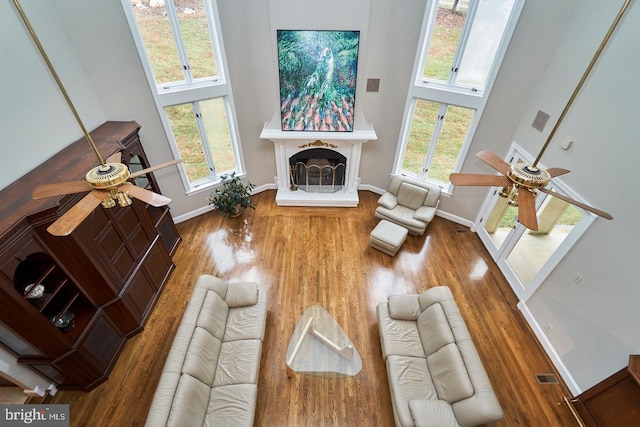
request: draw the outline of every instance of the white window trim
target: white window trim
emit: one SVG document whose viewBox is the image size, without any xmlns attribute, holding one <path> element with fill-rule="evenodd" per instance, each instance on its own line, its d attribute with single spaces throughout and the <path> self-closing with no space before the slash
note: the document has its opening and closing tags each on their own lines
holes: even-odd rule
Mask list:
<svg viewBox="0 0 640 427">
<path fill-rule="evenodd" d="M 416 100 L 422 99 L 476 110 L 462 146 L 453 172 L 459 172 L 466 157 L 494 83 L 523 7 L 525 0 L 515 0 L 512 12 L 504 31 L 504 35 L 498 47 L 495 60 L 488 75 L 485 88 L 481 91 L 465 86 L 450 86 L 434 80 L 426 80 L 423 76 L 423 68 L 428 49 L 427 41 L 430 37 L 431 28 L 430 23 L 432 16 L 437 13 L 437 3 L 430 0 L 425 10 L 420 37 L 410 84 L 405 105 L 405 112 L 402 123 L 394 161 L 394 174 L 407 176 L 408 172 L 402 170 L 402 165 L 406 149 L 406 143 L 409 136 Z M 445 184 L 439 181 L 419 176 L 417 177 L 440 187 L 444 195 L 451 196 L 453 188 L 451 183 Z M 461 36 L 460 43 L 466 42 L 469 28 Z M 475 11 L 477 0 L 470 0 L 470 10 Z M 453 78 L 450 74 L 449 81 Z"/>
<path fill-rule="evenodd" d="M 147 56 L 144 43 L 137 29 L 137 24 L 130 0 L 120 0 L 132 34 L 146 76 L 173 156 L 178 159 L 180 155 L 171 127 L 164 109 L 166 107 L 217 98 L 222 98 L 225 107 L 236 167 L 236 174 L 241 177 L 246 175 L 235 107 L 228 69 L 217 5 L 217 0 L 205 0 L 204 4 L 209 6 L 209 16 L 213 17 L 215 28 L 212 28 L 212 24 L 209 20 L 209 32 L 216 35 L 211 38 L 212 47 L 216 60 L 218 75 L 212 77 L 192 79 L 185 74 L 185 80 L 158 84 L 155 80 L 154 74 Z M 190 183 L 183 165 L 179 163 L 178 170 L 187 195 L 198 193 L 209 189 L 219 184 L 221 179 L 217 176 Z M 182 63 L 186 63 L 183 50 L 177 49 Z M 167 13 L 176 13 L 168 5 Z M 206 154 L 208 148 L 202 147 Z"/>
</svg>

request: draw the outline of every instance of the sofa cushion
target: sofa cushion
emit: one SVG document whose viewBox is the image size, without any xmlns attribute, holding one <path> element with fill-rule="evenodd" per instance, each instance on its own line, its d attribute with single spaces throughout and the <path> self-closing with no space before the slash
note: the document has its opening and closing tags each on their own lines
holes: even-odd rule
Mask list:
<svg viewBox="0 0 640 427">
<path fill-rule="evenodd" d="M 188 374 L 193 377 L 210 386 L 213 384 L 221 348 L 221 341 L 212 335 L 205 329 L 196 326 L 191 342 L 187 351 L 183 367 L 183 372 Z"/>
<path fill-rule="evenodd" d="M 427 357 L 428 368 L 439 399 L 451 403 L 468 398 L 473 395 L 474 390 L 458 347 L 454 342 L 446 345 Z"/>
<path fill-rule="evenodd" d="M 257 386 L 254 384 L 238 384 L 213 388 L 211 391 L 211 397 L 203 426 L 209 427 L 218 426 L 236 426 L 243 425 L 250 426 L 254 424 L 255 410 L 257 399 Z"/>
<path fill-rule="evenodd" d="M 171 405 L 171 410 L 166 425 L 177 427 L 203 425 L 209 404 L 210 394 L 211 390 L 210 386 L 189 375 L 185 374 L 180 377 L 173 400 L 167 403 Z"/>
<path fill-rule="evenodd" d="M 377 307 L 382 352 L 385 359 L 390 355 L 400 355 L 425 358 L 425 354 L 420 342 L 420 338 L 415 321 L 397 320 L 390 317 L 389 312 L 388 303 L 380 303 Z"/>
<path fill-rule="evenodd" d="M 229 308 L 226 302 L 214 291 L 207 291 L 197 321 L 197 326 L 202 327 L 218 339 L 222 340 L 224 336 Z"/>
<path fill-rule="evenodd" d="M 388 298 L 389 310 L 389 314 L 393 319 L 400 320 L 416 320 L 422 312 L 416 295 L 393 295 Z"/>
<path fill-rule="evenodd" d="M 418 186 L 407 182 L 403 182 L 400 186 L 397 196 L 398 204 L 409 208 L 415 210 L 423 205 L 428 193 L 428 190 L 424 188 Z"/>
<path fill-rule="evenodd" d="M 426 399 L 433 400 L 438 398 L 436 391 L 430 377 L 426 359 L 422 357 L 411 357 L 391 355 L 387 358 L 386 364 L 392 401 L 398 421 L 401 426 L 413 426 L 413 419 L 409 410 L 408 402 L 414 399 Z"/>
<path fill-rule="evenodd" d="M 437 303 L 430 306 L 420 314 L 417 320 L 417 325 L 425 355 L 431 355 L 447 344 L 453 343 L 455 340 L 448 321 L 441 304 Z"/>
<path fill-rule="evenodd" d="M 248 306 L 256 304 L 258 299 L 258 288 L 256 283 L 246 282 L 242 283 L 234 283 L 228 286 L 225 301 L 230 308 Z"/>
<path fill-rule="evenodd" d="M 451 405 L 446 402 L 438 400 L 414 399 L 409 402 L 409 409 L 415 425 L 415 427 L 460 427 L 458 423 Z"/>
<path fill-rule="evenodd" d="M 250 383 L 257 384 L 260 364 L 261 347 L 262 343 L 260 340 L 241 340 L 222 343 L 218 364 L 212 386 L 217 387 L 226 385 Z"/>
<path fill-rule="evenodd" d="M 398 204 L 392 211 L 387 209 L 382 206 L 378 206 L 376 210 L 376 217 L 380 219 L 386 219 L 403 226 L 411 231 L 412 228 L 417 229 L 426 229 L 426 223 L 415 218 L 414 219 L 415 210 Z"/>
</svg>

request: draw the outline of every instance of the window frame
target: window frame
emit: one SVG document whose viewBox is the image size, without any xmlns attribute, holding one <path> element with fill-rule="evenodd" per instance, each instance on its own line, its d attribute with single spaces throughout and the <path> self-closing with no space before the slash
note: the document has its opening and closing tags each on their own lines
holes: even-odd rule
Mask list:
<svg viewBox="0 0 640 427">
<path fill-rule="evenodd" d="M 222 99 L 225 109 L 232 149 L 236 167 L 235 172 L 237 176 L 246 176 L 232 87 L 230 81 L 217 4 L 217 0 L 202 0 L 206 10 L 212 52 L 216 61 L 217 75 L 197 78 L 193 78 L 188 61 L 188 53 L 184 44 L 182 32 L 178 38 L 175 33 L 179 28 L 178 18 L 173 1 L 166 1 L 165 5 L 176 44 L 176 50 L 182 66 L 183 80 L 160 83 L 157 82 L 133 11 L 134 5 L 128 0 L 121 0 L 122 5 L 139 55 L 172 153 L 175 159 L 181 157 L 165 107 L 187 104 L 192 104 L 194 118 L 201 140 L 202 150 L 210 172 L 208 177 L 192 182 L 189 179 L 183 165 L 179 164 L 178 170 L 187 195 L 207 190 L 222 182 L 215 169 L 215 160 L 211 154 L 201 114 L 196 114 L 200 111 L 199 102 L 218 98 Z"/>
<path fill-rule="evenodd" d="M 433 157 L 430 152 L 435 152 L 438 140 L 431 141 L 429 151 L 425 155 L 423 172 L 419 175 L 402 170 L 417 100 L 423 100 L 454 106 L 475 110 L 467 131 L 452 172 L 459 172 L 465 159 L 492 88 L 522 9 L 526 0 L 514 0 L 514 4 L 497 49 L 495 59 L 487 76 L 485 87 L 481 89 L 470 86 L 454 84 L 457 72 L 450 72 L 447 81 L 426 78 L 423 72 L 438 10 L 438 2 L 430 0 L 426 6 L 412 74 L 405 105 L 405 109 L 393 167 L 394 174 L 412 176 L 440 187 L 445 195 L 451 195 L 453 186 L 450 182 L 445 183 L 425 176 Z M 480 0 L 469 0 L 468 18 L 465 22 L 452 63 L 453 68 L 459 66 L 466 48 L 477 8 Z"/>
</svg>

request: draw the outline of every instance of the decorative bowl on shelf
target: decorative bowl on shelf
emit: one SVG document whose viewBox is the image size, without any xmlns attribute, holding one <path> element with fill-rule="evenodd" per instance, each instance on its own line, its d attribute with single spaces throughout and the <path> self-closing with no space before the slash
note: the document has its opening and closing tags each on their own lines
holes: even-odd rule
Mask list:
<svg viewBox="0 0 640 427">
<path fill-rule="evenodd" d="M 51 318 L 52 323 L 58 328 L 65 332 L 72 328 L 74 326 L 75 322 L 74 323 L 75 315 L 69 311 L 65 311 L 61 316 L 55 316 Z"/>
<path fill-rule="evenodd" d="M 45 289 L 44 285 L 40 284 L 31 284 L 27 286 L 26 285 L 24 292 L 25 297 L 28 299 L 37 299 L 41 298 L 44 294 Z"/>
</svg>

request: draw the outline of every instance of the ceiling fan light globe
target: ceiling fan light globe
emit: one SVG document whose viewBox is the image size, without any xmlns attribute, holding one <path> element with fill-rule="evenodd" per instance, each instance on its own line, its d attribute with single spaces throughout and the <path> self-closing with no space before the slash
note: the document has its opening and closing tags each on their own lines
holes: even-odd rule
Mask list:
<svg viewBox="0 0 640 427">
<path fill-rule="evenodd" d="M 508 202 L 506 203 L 510 206 L 514 207 L 518 207 L 518 198 L 519 194 L 518 193 L 518 189 L 514 187 L 510 193 L 508 197 Z"/>
<path fill-rule="evenodd" d="M 123 192 L 118 192 L 116 197 L 119 205 L 120 207 L 124 207 L 128 206 L 132 204 L 132 201 L 128 194 Z"/>
<path fill-rule="evenodd" d="M 499 193 L 499 196 L 503 198 L 508 198 L 513 188 L 512 186 L 506 186 L 502 188 Z"/>
<path fill-rule="evenodd" d="M 108 195 L 102 200 L 101 204 L 103 208 L 108 209 L 109 209 L 115 206 L 116 205 L 116 201 L 110 196 L 112 195 Z"/>
</svg>

